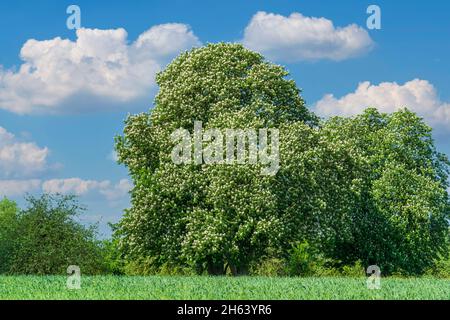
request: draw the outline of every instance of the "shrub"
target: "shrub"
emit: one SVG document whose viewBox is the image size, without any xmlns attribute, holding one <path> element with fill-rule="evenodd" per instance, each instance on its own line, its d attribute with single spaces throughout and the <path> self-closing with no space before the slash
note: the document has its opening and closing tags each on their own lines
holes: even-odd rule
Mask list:
<svg viewBox="0 0 450 320">
<path fill-rule="evenodd" d="M 166 263 L 159 265 L 154 257 L 143 257 L 138 259 L 130 261 L 125 262 L 122 270 L 126 275 L 141 276 L 159 275 L 163 276 L 188 275 L 196 275 L 195 271 L 191 268 L 186 266 L 175 265 Z"/>
<path fill-rule="evenodd" d="M 364 266 L 363 266 L 361 261 L 357 260 L 359 261 L 356 262 L 352 265 L 344 265 L 342 268 L 341 275 L 351 277 L 363 277 L 366 275 Z"/>
<path fill-rule="evenodd" d="M 118 241 L 115 239 L 103 240 L 101 247 L 102 247 L 103 259 L 107 272 L 114 275 L 123 275 L 125 272 L 124 267 L 125 269 L 125 263 L 122 257 L 122 255 L 118 247 Z"/>
<path fill-rule="evenodd" d="M 124 264 L 123 270 L 126 275 L 146 276 L 151 275 L 156 275 L 158 272 L 158 268 L 155 263 L 155 258 L 147 257 L 142 257 L 137 259 L 125 261 Z"/>
<path fill-rule="evenodd" d="M 445 278 L 450 279 L 450 246 L 448 254 L 440 256 L 435 262 L 434 265 L 427 270 L 426 275 L 433 276 L 441 278 Z"/>
<path fill-rule="evenodd" d="M 27 197 L 28 207 L 18 215 L 16 244 L 12 256 L 12 261 L 9 272 L 16 274 L 66 274 L 69 265 L 75 265 L 79 266 L 83 274 L 97 274 L 105 272 L 106 268 L 104 264 L 100 242 L 96 240 L 96 226 L 86 227 L 74 219 L 83 210 L 73 196 L 49 195 L 44 195 L 39 198 Z"/>
<path fill-rule="evenodd" d="M 251 266 L 250 271 L 251 275 L 262 276 L 268 276 L 270 277 L 283 276 L 287 275 L 287 268 L 286 263 L 283 259 L 277 258 L 266 258 L 260 262 Z"/>
<path fill-rule="evenodd" d="M 432 130 L 420 117 L 406 109 L 400 110 L 391 114 L 384 114 L 373 108 L 369 108 L 363 114 L 348 118 L 333 117 L 325 123 L 320 132 L 330 140 L 349 145 L 355 162 L 359 163 L 351 187 L 354 191 L 354 201 L 350 202 L 349 212 L 352 216 L 349 225 L 352 234 L 348 239 L 337 243 L 334 248 L 333 258 L 351 264 L 360 259 L 364 265 L 378 265 L 384 274 L 402 273 L 408 275 L 421 275 L 447 248 L 447 240 L 449 221 L 448 171 L 450 163 L 446 156 L 437 151 L 432 135 Z"/>
<path fill-rule="evenodd" d="M 195 275 L 195 271 L 191 268 L 189 267 L 176 265 L 172 265 L 168 263 L 164 263 L 159 269 L 158 271 L 158 275 L 164 276 L 176 276 L 174 275 L 183 276 L 190 276 Z"/>
<path fill-rule="evenodd" d="M 0 203 L 0 274 L 8 272 L 11 268 L 12 258 L 16 244 L 17 233 L 18 215 L 19 210 L 15 202 L 9 200 L 5 198 Z"/>
<path fill-rule="evenodd" d="M 295 276 L 310 276 L 314 274 L 314 270 L 321 266 L 321 260 L 317 252 L 308 242 L 305 241 L 300 243 L 295 244 L 292 248 L 288 260 L 288 274 Z"/>
</svg>

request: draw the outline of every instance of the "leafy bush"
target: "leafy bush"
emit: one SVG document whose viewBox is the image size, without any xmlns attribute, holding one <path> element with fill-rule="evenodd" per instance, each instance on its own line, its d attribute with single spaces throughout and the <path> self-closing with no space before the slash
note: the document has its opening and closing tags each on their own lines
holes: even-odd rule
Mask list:
<svg viewBox="0 0 450 320">
<path fill-rule="evenodd" d="M 168 263 L 164 263 L 159 269 L 157 274 L 163 276 L 173 276 L 177 275 L 188 276 L 195 275 L 195 271 L 191 268 L 189 267 L 176 265 L 172 265 Z"/>
<path fill-rule="evenodd" d="M 69 265 L 75 265 L 79 266 L 83 274 L 97 274 L 107 271 L 104 264 L 100 242 L 96 240 L 96 230 L 95 226 L 87 228 L 74 219 L 82 210 L 75 198 L 71 196 L 49 195 L 44 195 L 40 198 L 30 197 L 26 198 L 28 205 L 26 209 L 20 212 L 18 216 L 15 242 L 9 273 L 18 274 L 66 274 Z"/>
<path fill-rule="evenodd" d="M 190 267 L 177 265 L 172 265 L 168 263 L 158 264 L 155 258 L 150 257 L 146 257 L 135 260 L 124 262 L 123 272 L 127 275 L 138 276 L 148 276 L 153 275 L 170 276 L 181 275 L 185 276 L 190 275 L 195 275 L 195 271 Z"/>
<path fill-rule="evenodd" d="M 352 265 L 344 265 L 340 274 L 344 276 L 353 277 L 362 277 L 366 276 L 365 268 L 364 267 L 361 262 L 359 260 Z"/>
<path fill-rule="evenodd" d="M 305 242 L 298 243 L 292 247 L 288 260 L 288 274 L 295 276 L 309 276 L 313 275 L 315 270 L 323 265 L 322 260 L 319 256 L 317 250 L 312 247 L 308 242 L 304 241 Z"/>
<path fill-rule="evenodd" d="M 124 264 L 123 270 L 126 275 L 141 276 L 156 275 L 158 272 L 158 268 L 155 264 L 154 259 L 155 261 L 155 258 L 147 257 L 141 257 L 141 258 L 130 260 L 125 261 Z"/>
<path fill-rule="evenodd" d="M 426 275 L 442 278 L 450 279 L 450 245 L 449 248 L 448 253 L 442 255 L 437 259 L 435 261 L 434 265 L 431 267 L 426 271 Z M 450 231 L 449 233 L 449 238 L 450 236 Z"/>
<path fill-rule="evenodd" d="M 115 275 L 121 275 L 125 274 L 125 261 L 123 260 L 121 252 L 118 247 L 118 243 L 117 239 L 106 240 L 102 241 L 101 246 L 104 264 L 106 269 L 108 273 Z"/>
<path fill-rule="evenodd" d="M 250 269 L 250 274 L 258 276 L 268 276 L 270 277 L 283 276 L 287 275 L 287 268 L 286 263 L 283 259 L 277 258 L 264 258 L 261 262 L 253 264 Z"/>
<path fill-rule="evenodd" d="M 437 151 L 431 134 L 431 129 L 420 117 L 406 109 L 385 115 L 370 107 L 363 114 L 348 118 L 335 117 L 326 122 L 321 130 L 322 134 L 329 140 L 350 145 L 353 160 L 358 164 L 351 188 L 354 192 L 354 200 L 350 202 L 350 237 L 336 242 L 332 252 L 332 257 L 348 265 L 360 259 L 364 265 L 378 265 L 384 274 L 402 273 L 412 275 L 422 274 L 447 248 L 449 212 L 448 180 L 449 162 L 446 156 Z"/>
<path fill-rule="evenodd" d="M 19 210 L 15 202 L 9 200 L 5 198 L 0 203 L 0 274 L 5 273 L 9 271 L 11 267 L 12 259 L 16 245 L 17 232 L 18 222 L 18 214 Z"/>
<path fill-rule="evenodd" d="M 339 263 L 330 259 L 326 259 L 320 254 L 318 250 L 313 248 L 308 242 L 304 241 L 293 246 L 287 259 L 275 258 L 265 258 L 260 263 L 252 265 L 251 274 L 259 276 L 291 276 L 314 277 L 365 277 L 365 269 L 360 260 L 351 265 L 343 265 L 339 266 Z"/>
</svg>

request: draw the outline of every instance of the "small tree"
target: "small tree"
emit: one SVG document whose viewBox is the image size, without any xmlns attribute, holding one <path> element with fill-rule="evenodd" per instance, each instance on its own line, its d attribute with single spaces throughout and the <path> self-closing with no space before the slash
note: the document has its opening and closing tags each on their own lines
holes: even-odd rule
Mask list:
<svg viewBox="0 0 450 320">
<path fill-rule="evenodd" d="M 86 227 L 74 220 L 82 209 L 73 196 L 51 195 L 44 195 L 38 199 L 31 196 L 27 198 L 28 207 L 19 214 L 18 219 L 16 246 L 14 251 L 10 273 L 19 274 L 66 274 L 68 265 L 78 265 L 84 274 L 94 274 L 103 271 L 102 253 L 98 242 L 95 238 L 95 227 Z"/>
</svg>

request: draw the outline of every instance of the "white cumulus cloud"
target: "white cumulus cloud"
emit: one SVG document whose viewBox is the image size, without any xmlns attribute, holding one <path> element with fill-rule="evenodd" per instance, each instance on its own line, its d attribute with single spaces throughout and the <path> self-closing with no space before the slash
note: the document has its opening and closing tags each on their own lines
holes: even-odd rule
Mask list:
<svg viewBox="0 0 450 320">
<path fill-rule="evenodd" d="M 23 44 L 20 54 L 23 64 L 16 70 L 7 70 L 0 67 L 0 108 L 20 114 L 72 112 L 108 108 L 113 102 L 119 105 L 147 97 L 155 86 L 155 75 L 167 62 L 181 51 L 200 45 L 200 42 L 187 25 L 174 23 L 155 26 L 141 34 L 136 41 L 128 43 L 127 32 L 122 28 L 110 30 L 88 29 L 80 29 L 76 31 L 77 39 L 73 41 L 59 37 L 49 40 L 40 41 L 32 39 Z M 99 103 L 104 100 L 111 103 Z"/>
<path fill-rule="evenodd" d="M 54 179 L 45 181 L 42 186 L 43 191 L 47 193 L 73 194 L 78 196 L 86 194 L 91 191 L 97 189 L 101 189 L 109 187 L 110 181 L 105 181 L 85 180 L 78 178 L 69 178 L 67 179 Z"/>
<path fill-rule="evenodd" d="M 23 196 L 26 193 L 41 192 L 53 194 L 60 194 L 82 196 L 95 196 L 99 195 L 103 198 L 111 202 L 115 203 L 126 198 L 132 187 L 131 182 L 127 179 L 123 179 L 115 183 L 108 180 L 99 181 L 95 180 L 86 180 L 79 178 L 68 178 L 66 179 L 52 179 L 48 180 L 34 179 L 22 179 L 0 180 L 0 198 L 4 196 L 9 197 Z"/>
<path fill-rule="evenodd" d="M 435 87 L 428 80 L 414 79 L 403 84 L 399 84 L 395 82 L 383 82 L 377 85 L 372 84 L 367 81 L 360 83 L 354 92 L 348 94 L 337 99 L 333 94 L 327 94 L 315 104 L 315 110 L 319 115 L 327 117 L 335 115 L 350 116 L 360 113 L 365 109 L 369 107 L 374 107 L 383 112 L 393 112 L 403 108 L 407 108 L 425 119 L 428 124 L 439 130 L 446 130 L 450 125 L 450 103 L 441 101 Z"/>
<path fill-rule="evenodd" d="M 132 188 L 132 186 L 131 182 L 127 179 L 121 179 L 117 184 L 113 185 L 110 184 L 107 188 L 100 189 L 100 193 L 105 196 L 107 200 L 111 201 L 115 201 L 123 198 L 126 197 Z"/>
<path fill-rule="evenodd" d="M 374 43 L 366 30 L 354 24 L 343 27 L 335 27 L 332 21 L 325 18 L 309 17 L 304 16 L 300 13 L 293 13 L 287 17 L 277 14 L 262 12 L 258 12 L 253 17 L 245 30 L 243 42 L 248 48 L 258 51 L 266 55 L 271 59 L 289 62 L 293 62 L 305 60 L 315 60 L 326 59 L 338 61 L 361 55 L 372 49 Z"/>
<path fill-rule="evenodd" d="M 359 84 L 355 91 L 337 99 L 333 94 L 327 94 L 315 104 L 315 110 L 319 115 L 327 117 L 335 115 L 350 116 L 360 113 L 368 107 L 375 107 L 382 112 L 393 112 L 403 108 L 407 108 L 425 119 L 425 121 L 436 129 L 444 129 L 450 125 L 450 103 L 441 101 L 435 88 L 431 83 L 426 80 L 414 79 L 403 84 L 399 84 L 395 82 L 385 82 L 375 85 L 367 81 Z"/>
<path fill-rule="evenodd" d="M 49 154 L 49 149 L 46 147 L 39 147 L 33 142 L 24 142 L 17 139 L 15 135 L 9 132 L 1 126 L 0 129 L 0 178 L 21 177 L 27 177 L 36 175 L 45 171 L 49 168 L 47 161 L 47 158 Z"/>
<path fill-rule="evenodd" d="M 28 180 L 0 180 L 0 197 L 12 197 L 21 196 L 27 193 L 38 191 L 41 187 L 41 180 L 37 179 L 32 179 Z"/>
<path fill-rule="evenodd" d="M 73 194 L 79 196 L 85 195 L 92 192 L 97 192 L 104 196 L 108 200 L 115 201 L 125 197 L 132 188 L 130 181 L 126 179 L 121 180 L 115 184 L 108 180 L 99 181 L 93 180 L 85 180 L 78 178 L 69 178 L 67 179 L 54 179 L 45 181 L 42 185 L 42 190 L 47 193 Z"/>
</svg>

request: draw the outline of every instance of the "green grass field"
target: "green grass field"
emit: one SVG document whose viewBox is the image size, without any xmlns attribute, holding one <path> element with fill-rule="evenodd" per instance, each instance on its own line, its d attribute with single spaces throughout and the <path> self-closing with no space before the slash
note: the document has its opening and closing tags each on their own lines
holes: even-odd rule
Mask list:
<svg viewBox="0 0 450 320">
<path fill-rule="evenodd" d="M 344 278 L 300 278 L 228 277 L 167 277 L 161 276 L 139 277 L 120 277 L 108 276 L 90 277 L 86 276 L 82 277 L 81 289 L 68 290 L 66 286 L 67 277 L 59 276 L 2 276 L 0 280 L 0 299 L 153 299 L 212 299 L 216 300 L 241 299 L 285 300 L 298 299 L 450 299 L 450 280 L 427 278 L 406 279 L 392 278 L 381 279 L 381 290 L 367 290 L 366 279 Z"/>
</svg>

